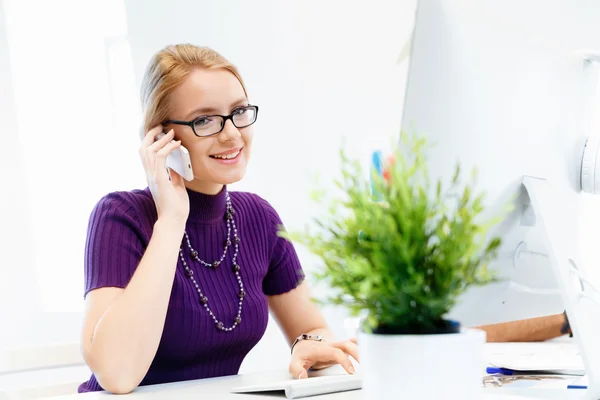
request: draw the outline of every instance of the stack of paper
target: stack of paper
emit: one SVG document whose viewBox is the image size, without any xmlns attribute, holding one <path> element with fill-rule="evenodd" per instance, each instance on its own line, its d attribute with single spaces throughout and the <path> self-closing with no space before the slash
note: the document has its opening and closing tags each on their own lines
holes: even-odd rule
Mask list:
<svg viewBox="0 0 600 400">
<path fill-rule="evenodd" d="M 515 371 L 540 372 L 547 372 L 568 375 L 585 375 L 585 369 L 577 346 L 573 343 L 563 343 L 543 342 L 541 343 L 487 343 L 485 349 L 485 357 L 486 361 L 490 366 L 508 369 Z"/>
</svg>

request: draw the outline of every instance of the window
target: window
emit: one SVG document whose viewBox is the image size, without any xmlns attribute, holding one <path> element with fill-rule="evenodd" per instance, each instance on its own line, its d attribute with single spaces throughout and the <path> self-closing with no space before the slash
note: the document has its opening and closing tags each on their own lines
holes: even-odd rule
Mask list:
<svg viewBox="0 0 600 400">
<path fill-rule="evenodd" d="M 59 1 L 7 0 L 5 4 L 7 29 L 19 138 L 24 151 L 26 191 L 30 201 L 32 253 L 28 259 L 34 263 L 43 311 L 81 311 L 83 306 L 83 257 L 88 218 L 95 203 L 106 193 L 116 190 L 127 190 L 144 184 L 144 176 L 139 160 L 134 156 L 138 145 L 139 108 L 126 27 L 124 0 Z"/>
</svg>

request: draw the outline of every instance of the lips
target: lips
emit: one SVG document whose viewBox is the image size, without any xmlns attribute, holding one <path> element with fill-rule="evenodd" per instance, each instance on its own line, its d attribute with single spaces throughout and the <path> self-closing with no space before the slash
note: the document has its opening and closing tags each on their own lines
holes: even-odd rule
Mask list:
<svg viewBox="0 0 600 400">
<path fill-rule="evenodd" d="M 225 160 L 231 159 L 235 159 L 239 154 L 241 152 L 242 148 L 235 148 L 237 149 L 232 149 L 227 151 L 216 154 L 210 155 L 211 158 Z"/>
</svg>

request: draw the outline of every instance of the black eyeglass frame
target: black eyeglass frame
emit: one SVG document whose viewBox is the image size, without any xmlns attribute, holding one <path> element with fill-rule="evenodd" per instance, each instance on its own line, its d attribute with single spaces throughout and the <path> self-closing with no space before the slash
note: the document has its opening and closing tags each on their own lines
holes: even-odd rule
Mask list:
<svg viewBox="0 0 600 400">
<path fill-rule="evenodd" d="M 236 128 L 241 129 L 250 126 L 256 122 L 258 115 L 259 107 L 255 105 L 250 105 L 240 107 L 236 108 L 231 114 L 227 115 L 205 115 L 199 116 L 194 119 L 190 121 L 174 120 L 167 120 L 163 122 L 163 125 L 172 124 L 187 126 L 191 128 L 195 136 L 200 137 L 208 137 L 213 136 L 219 134 L 223 130 L 227 120 L 231 120 L 232 123 Z M 195 130 L 194 126 L 196 122 L 200 119 L 209 117 L 221 117 L 223 122 L 221 128 L 217 132 L 207 135 L 199 135 Z M 255 113 L 254 120 L 249 124 L 242 126 L 238 126 L 233 119 L 234 113 L 241 109 L 253 109 Z"/>
</svg>

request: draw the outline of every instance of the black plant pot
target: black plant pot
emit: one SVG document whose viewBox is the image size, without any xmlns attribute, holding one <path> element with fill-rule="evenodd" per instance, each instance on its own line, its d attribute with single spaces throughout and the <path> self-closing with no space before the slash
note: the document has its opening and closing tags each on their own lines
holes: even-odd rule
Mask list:
<svg viewBox="0 0 600 400">
<path fill-rule="evenodd" d="M 459 333 L 461 325 L 458 321 L 444 320 L 440 320 L 435 322 L 433 326 L 401 326 L 403 327 L 381 325 L 372 331 L 373 334 L 392 335 L 416 335 L 439 334 L 452 334 Z"/>
<path fill-rule="evenodd" d="M 459 321 L 443 320 L 445 319 L 434 322 L 433 326 L 420 326 L 422 325 L 404 326 L 380 325 L 371 332 L 377 335 L 438 335 L 455 333 L 459 333 L 461 325 Z M 365 333 L 364 324 L 364 319 L 361 324 L 361 330 Z"/>
</svg>

